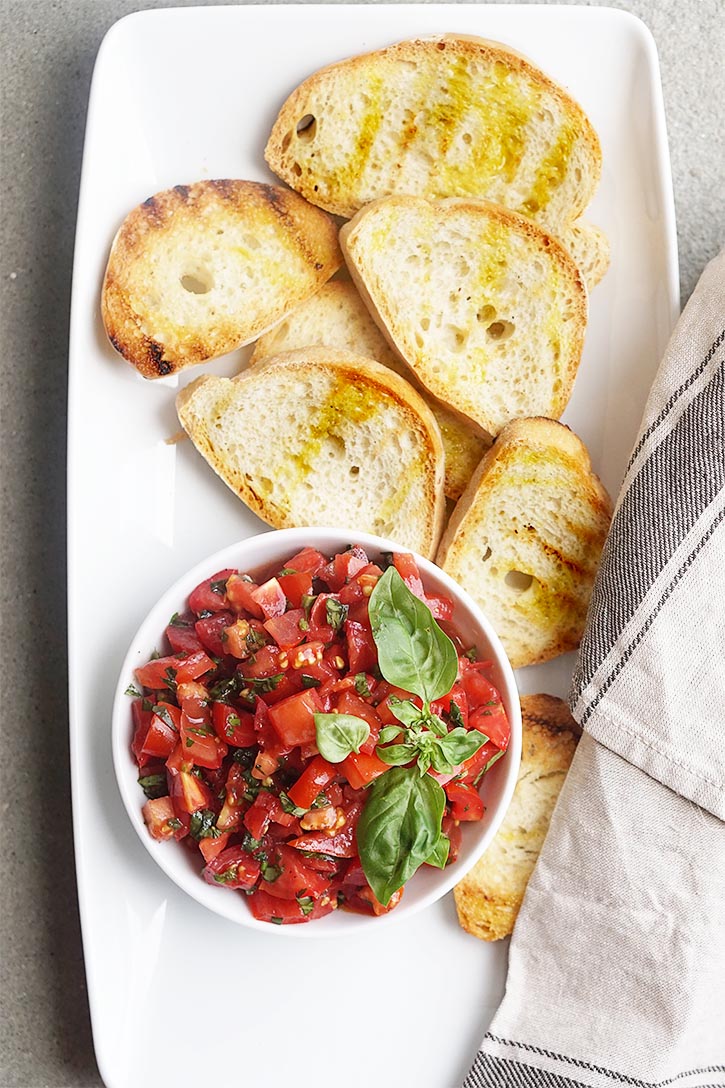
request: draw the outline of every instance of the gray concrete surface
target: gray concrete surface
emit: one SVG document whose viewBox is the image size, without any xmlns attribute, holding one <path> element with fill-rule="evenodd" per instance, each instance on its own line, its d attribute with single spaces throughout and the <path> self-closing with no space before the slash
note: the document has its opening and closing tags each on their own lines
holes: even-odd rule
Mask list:
<svg viewBox="0 0 725 1088">
<path fill-rule="evenodd" d="M 2 292 L 0 505 L 2 653 L 0 833 L 2 837 L 0 1088 L 87 1088 L 101 1083 L 95 1066 L 88 1016 L 74 882 L 68 761 L 65 638 L 65 406 L 71 261 L 86 104 L 94 57 L 105 30 L 119 17 L 139 7 L 173 6 L 132 0 L 0 0 L 0 202 L 0 281 Z M 660 53 L 674 178 L 683 300 L 690 294 L 705 263 L 722 246 L 725 221 L 725 141 L 723 133 L 725 10 L 720 0 L 637 0 L 620 4 L 643 19 L 653 31 Z M 220 1082 L 212 1057 L 209 1076 Z"/>
</svg>

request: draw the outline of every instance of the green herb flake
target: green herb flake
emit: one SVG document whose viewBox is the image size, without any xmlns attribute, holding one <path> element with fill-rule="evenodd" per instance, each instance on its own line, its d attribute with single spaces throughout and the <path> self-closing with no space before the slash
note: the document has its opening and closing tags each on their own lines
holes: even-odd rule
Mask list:
<svg viewBox="0 0 725 1088">
<path fill-rule="evenodd" d="M 451 723 L 454 727 L 465 727 L 463 716 L 459 706 L 451 699 L 449 710 L 449 716 Z"/>
<path fill-rule="evenodd" d="M 330 597 L 325 601 L 326 609 L 326 616 L 327 622 L 334 630 L 339 631 L 342 627 L 348 615 L 349 607 L 338 600 L 334 597 Z"/>
<path fill-rule="evenodd" d="M 321 681 L 318 679 L 308 674 L 301 674 L 301 681 L 304 688 L 316 688 L 321 686 Z"/>
<path fill-rule="evenodd" d="M 152 706 L 153 713 L 158 717 L 170 728 L 175 732 L 179 732 L 167 707 L 160 704 L 156 704 Z"/>
<path fill-rule="evenodd" d="M 356 673 L 354 684 L 357 694 L 364 698 L 368 698 L 371 697 L 371 692 L 368 684 L 366 675 L 364 672 Z"/>
<path fill-rule="evenodd" d="M 271 916 L 270 918 L 270 922 L 277 925 L 282 925 L 283 923 L 283 918 L 282 918 L 278 916 Z"/>
<path fill-rule="evenodd" d="M 478 661 L 479 657 L 478 651 L 476 646 L 474 645 L 464 652 L 463 656 L 472 662 Z"/>
<path fill-rule="evenodd" d="M 133 684 L 129 684 L 129 685 L 126 689 L 124 694 L 134 698 L 138 698 L 142 697 L 142 692 L 137 689 Z"/>
<path fill-rule="evenodd" d="M 151 775 L 141 776 L 137 780 L 147 798 L 151 800 L 164 796 L 168 794 L 166 774 L 153 774 Z"/>
<path fill-rule="evenodd" d="M 236 714 L 228 714 L 224 728 L 225 735 L 229 738 L 233 737 L 235 730 L 240 726 L 241 722 L 239 716 Z"/>
<path fill-rule="evenodd" d="M 281 866 L 269 864 L 265 861 L 263 861 L 261 867 L 261 874 L 263 879 L 268 883 L 273 883 L 282 875 L 282 870 Z"/>
<path fill-rule="evenodd" d="M 304 593 L 301 597 L 301 607 L 304 609 L 306 617 L 309 619 L 311 609 L 316 599 L 316 595 Z"/>
<path fill-rule="evenodd" d="M 174 830 L 178 830 L 182 828 L 182 823 L 180 819 L 176 817 L 172 817 L 167 820 L 166 824 L 170 829 Z"/>
<path fill-rule="evenodd" d="M 306 896 L 299 894 L 296 897 L 297 902 L 304 916 L 309 916 L 314 907 L 314 901 L 311 896 Z"/>
<path fill-rule="evenodd" d="M 148 712 L 153 710 L 153 702 L 149 698 L 145 697 L 142 700 L 142 710 Z"/>
<path fill-rule="evenodd" d="M 247 677 L 243 679 L 244 684 L 257 694 L 268 693 L 275 690 L 284 678 L 284 672 L 265 677 Z"/>
<path fill-rule="evenodd" d="M 306 814 L 308 810 L 295 805 L 294 803 L 284 791 L 280 791 L 278 795 L 278 799 L 285 813 L 298 817 Z"/>
<path fill-rule="evenodd" d="M 178 627 L 187 628 L 191 627 L 191 623 L 181 618 L 178 612 L 175 612 L 169 621 L 169 626 L 174 626 Z"/>
<path fill-rule="evenodd" d="M 222 596 L 226 595 L 227 579 L 219 579 L 221 580 L 210 581 L 210 587 L 211 591 L 218 595 Z"/>
<path fill-rule="evenodd" d="M 308 620 L 304 616 L 299 619 L 298 623 L 298 627 L 301 631 L 306 632 L 310 630 L 310 625 Z"/>
<path fill-rule="evenodd" d="M 215 825 L 216 816 L 214 812 L 204 808 L 193 813 L 190 818 L 190 834 L 198 843 L 201 839 L 208 838 L 218 838 L 221 833 Z"/>
</svg>

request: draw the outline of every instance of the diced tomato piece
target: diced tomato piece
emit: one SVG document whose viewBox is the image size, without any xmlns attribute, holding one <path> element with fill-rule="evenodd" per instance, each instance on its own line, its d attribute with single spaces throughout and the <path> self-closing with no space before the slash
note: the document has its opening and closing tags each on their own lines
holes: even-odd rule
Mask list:
<svg viewBox="0 0 725 1088">
<path fill-rule="evenodd" d="M 258 619 L 263 619 L 265 615 L 253 596 L 254 591 L 258 588 L 257 584 L 250 579 L 234 573 L 227 581 L 227 595 L 229 602 L 237 613 L 245 612 Z"/>
<path fill-rule="evenodd" d="M 256 884 L 260 873 L 260 864 L 257 858 L 245 851 L 240 846 L 233 846 L 225 849 L 209 861 L 202 873 L 205 880 L 211 884 L 218 884 L 227 888 L 249 890 Z"/>
<path fill-rule="evenodd" d="M 316 549 L 308 546 L 304 548 L 287 562 L 286 567 L 297 572 L 309 572 L 313 577 L 319 574 L 328 561 L 323 554 Z"/>
<path fill-rule="evenodd" d="M 360 888 L 357 895 L 360 900 L 369 905 L 369 911 L 376 916 L 380 916 L 388 913 L 394 909 L 400 902 L 403 896 L 403 887 L 392 894 L 387 905 L 383 905 L 377 898 L 368 884 Z"/>
<path fill-rule="evenodd" d="M 291 603 L 292 607 L 296 609 L 301 607 L 302 597 L 306 595 L 310 595 L 312 591 L 312 583 L 313 575 L 308 571 L 295 571 L 294 573 L 278 575 L 278 581 L 287 600 Z"/>
<path fill-rule="evenodd" d="M 300 808 L 309 809 L 321 791 L 334 779 L 338 772 L 337 768 L 318 754 L 307 766 L 300 777 L 288 791 L 288 795 L 291 801 Z"/>
<path fill-rule="evenodd" d="M 317 641 L 310 641 L 294 649 L 294 652 L 288 655 L 289 665 L 291 668 L 309 673 L 311 667 L 319 664 L 322 660 L 324 655 L 325 649 L 324 643 Z"/>
<path fill-rule="evenodd" d="M 410 591 L 424 603 L 426 598 L 422 580 L 414 557 L 409 553 L 393 553 L 393 562 L 396 569 Z"/>
<path fill-rule="evenodd" d="M 184 659 L 174 655 L 156 658 L 151 660 L 145 665 L 135 670 L 135 675 L 139 683 L 144 687 L 150 690 L 160 691 L 171 687 L 175 681 L 176 673 L 180 663 Z"/>
<path fill-rule="evenodd" d="M 205 721 L 189 717 L 184 710 L 181 716 L 181 740 L 184 751 L 193 761 L 195 765 L 212 769 L 219 768 L 228 751 L 227 747 L 211 729 L 209 724 Z"/>
<path fill-rule="evenodd" d="M 196 680 L 200 677 L 206 675 L 216 668 L 214 661 L 202 650 L 201 650 L 181 660 L 176 672 L 176 679 L 177 685 Z"/>
<path fill-rule="evenodd" d="M 199 843 L 199 848 L 207 864 L 219 855 L 226 847 L 230 836 L 230 832 L 224 832 L 215 837 L 202 838 Z"/>
<path fill-rule="evenodd" d="M 471 710 L 481 706 L 490 706 L 500 702 L 500 694 L 493 684 L 477 669 L 471 667 L 464 659 L 461 663 L 461 683 L 466 693 Z"/>
<path fill-rule="evenodd" d="M 289 845 L 301 850 L 341 857 L 348 858 L 357 856 L 356 829 L 359 816 L 363 808 L 363 802 L 354 802 L 345 809 L 346 822 L 344 826 L 330 835 L 325 832 L 313 832 L 290 840 Z"/>
<path fill-rule="evenodd" d="M 262 611 L 265 619 L 283 615 L 286 609 L 286 598 L 277 578 L 272 578 L 252 591 L 252 598 Z"/>
<path fill-rule="evenodd" d="M 304 690 L 277 703 L 269 708 L 269 719 L 283 742 L 292 746 L 315 742 L 316 738 L 314 715 L 324 709 L 315 688 Z"/>
<path fill-rule="evenodd" d="M 177 816 L 184 814 L 190 815 L 199 810 L 211 807 L 212 798 L 209 789 L 194 774 L 181 770 L 171 781 L 172 797 L 175 811 Z"/>
<path fill-rule="evenodd" d="M 166 759 L 171 753 L 178 742 L 181 716 L 179 709 L 174 705 L 164 702 L 160 702 L 154 706 L 148 730 L 143 742 L 142 750 L 143 754 Z"/>
<path fill-rule="evenodd" d="M 320 593 L 311 608 L 309 618 L 310 629 L 308 635 L 309 639 L 320 641 L 326 644 L 332 641 L 336 636 L 336 631 L 328 621 L 327 608 L 327 603 L 329 599 L 338 600 L 330 593 Z"/>
<path fill-rule="evenodd" d="M 469 715 L 468 702 L 465 691 L 461 683 L 456 681 L 448 694 L 441 699 L 434 701 L 431 705 L 432 711 L 439 716 L 451 714 L 451 703 L 455 704 L 459 713 L 461 721 L 456 720 L 452 724 L 455 726 L 461 724 L 466 728 L 468 727 L 468 719 Z"/>
<path fill-rule="evenodd" d="M 465 821 L 478 821 L 483 817 L 485 810 L 483 802 L 476 789 L 469 785 L 458 781 L 452 781 L 444 787 L 448 799 L 451 805 L 451 815 L 454 820 Z"/>
<path fill-rule="evenodd" d="M 229 605 L 226 592 L 226 581 L 236 572 L 228 568 L 215 574 L 198 585 L 191 593 L 189 599 L 189 608 L 198 616 L 203 612 L 216 612 L 228 609 Z"/>
<path fill-rule="evenodd" d="M 254 917 L 259 920 L 280 924 L 298 924 L 308 922 L 330 913 L 336 906 L 336 900 L 332 897 L 323 897 L 317 900 L 313 900 L 313 905 L 311 910 L 301 906 L 297 900 L 288 900 L 276 899 L 267 892 L 262 890 L 258 890 L 249 896 L 247 901 Z"/>
<path fill-rule="evenodd" d="M 193 761 L 184 753 L 184 747 L 180 740 L 166 761 L 165 765 L 168 773 L 172 776 L 176 775 L 181 771 L 191 771 L 193 768 Z"/>
<path fill-rule="evenodd" d="M 501 704 L 497 703 L 491 706 L 478 708 L 470 714 L 469 722 L 470 726 L 485 734 L 500 750 L 505 751 L 508 746 L 510 738 L 510 727 L 505 710 Z"/>
<path fill-rule="evenodd" d="M 287 650 L 296 646 L 304 640 L 306 632 L 300 628 L 300 620 L 304 619 L 304 611 L 299 608 L 294 608 L 281 615 L 269 619 L 264 622 L 264 626 L 267 631 L 274 639 L 280 649 Z"/>
<path fill-rule="evenodd" d="M 214 702 L 212 708 L 212 722 L 217 735 L 225 743 L 235 747 L 251 747 L 257 743 L 257 738 L 254 726 L 254 715 L 248 711 L 242 710 L 234 706 L 219 702 Z"/>
<path fill-rule="evenodd" d="M 348 618 L 345 624 L 345 634 L 349 667 L 350 671 L 354 673 L 370 671 L 377 663 L 377 651 L 369 623 L 364 623 Z"/>
<path fill-rule="evenodd" d="M 144 699 L 136 699 L 132 704 L 133 737 L 131 747 L 132 752 L 140 768 L 151 762 L 151 756 L 143 754 L 143 748 L 153 715 L 152 711 L 143 709 Z"/>
<path fill-rule="evenodd" d="M 160 798 L 149 800 L 142 808 L 143 819 L 152 837 L 157 840 L 161 841 L 172 838 L 181 838 L 185 833 L 178 825 L 178 821 L 171 797 L 165 796 Z"/>
<path fill-rule="evenodd" d="M 195 623 L 195 631 L 204 648 L 211 654 L 220 657 L 227 652 L 224 645 L 226 628 L 233 624 L 236 619 L 235 614 L 229 611 L 221 611 L 212 616 L 200 619 Z"/>
<path fill-rule="evenodd" d="M 342 773 L 354 789 L 359 789 L 367 785 L 386 771 L 390 769 L 389 765 L 380 760 L 375 753 L 366 753 L 361 751 L 360 753 L 352 753 L 339 765 Z"/>
<path fill-rule="evenodd" d="M 187 619 L 188 613 L 182 618 L 177 618 L 166 627 L 166 636 L 172 649 L 175 654 L 190 654 L 203 649 L 194 627 L 195 617 Z"/>
<path fill-rule="evenodd" d="M 267 790 L 260 789 L 253 803 L 244 815 L 243 822 L 250 834 L 257 840 L 261 840 L 266 833 L 268 829 L 274 807 L 274 796 Z"/>
<path fill-rule="evenodd" d="M 429 608 L 434 618 L 438 621 L 449 621 L 453 618 L 454 608 L 453 601 L 447 597 L 439 595 L 426 595 L 425 602 Z"/>
<path fill-rule="evenodd" d="M 260 883 L 260 889 L 277 899 L 294 899 L 298 896 L 309 896 L 314 899 L 318 898 L 328 889 L 329 877 L 307 866 L 299 852 L 284 844 L 279 843 L 274 849 L 269 860 L 274 868 L 281 870 L 273 881 L 263 879 Z"/>
<path fill-rule="evenodd" d="M 471 757 L 463 763 L 461 780 L 467 784 L 475 784 L 476 780 L 491 759 L 498 755 L 501 751 L 493 741 L 489 740 Z"/>
<path fill-rule="evenodd" d="M 363 548 L 358 545 L 354 545 L 342 553 L 337 554 L 326 568 L 322 576 L 334 592 L 338 592 L 360 571 L 369 564 L 369 559 Z"/>
<path fill-rule="evenodd" d="M 353 690 L 347 688 L 337 696 L 335 709 L 340 713 L 349 714 L 362 719 L 370 726 L 370 734 L 361 747 L 361 751 L 369 754 L 373 753 L 375 748 L 382 723 L 374 707 L 367 703 Z"/>
<path fill-rule="evenodd" d="M 286 671 L 280 664 L 280 656 L 282 652 L 275 644 L 261 647 L 250 660 L 242 662 L 238 667 L 238 671 L 245 677 L 260 678 L 266 678 Z"/>
</svg>

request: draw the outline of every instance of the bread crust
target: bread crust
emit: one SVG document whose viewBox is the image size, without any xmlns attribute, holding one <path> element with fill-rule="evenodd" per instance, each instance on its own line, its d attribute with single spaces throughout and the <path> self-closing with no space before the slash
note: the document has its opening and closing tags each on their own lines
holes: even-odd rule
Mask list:
<svg viewBox="0 0 725 1088">
<path fill-rule="evenodd" d="M 460 582 L 461 576 L 458 567 L 467 556 L 480 553 L 480 539 L 485 536 L 489 502 L 509 465 L 521 457 L 530 458 L 538 456 L 545 460 L 558 450 L 570 466 L 573 496 L 586 513 L 578 532 L 586 535 L 586 569 L 553 542 L 540 541 L 541 554 L 551 556 L 582 588 L 582 597 L 567 601 L 562 591 L 559 609 L 552 590 L 552 610 L 547 615 L 546 640 L 534 654 L 507 638 L 500 628 L 499 632 L 513 668 L 541 663 L 576 648 L 581 638 L 586 617 L 586 605 L 612 513 L 612 502 L 599 477 L 594 473 L 588 451 L 580 439 L 565 425 L 553 420 L 539 417 L 514 421 L 505 428 L 485 455 L 449 519 L 436 556 L 436 563 Z M 476 587 L 469 584 L 465 587 L 476 598 Z M 539 489 L 539 502 L 544 502 L 545 490 Z"/>
<path fill-rule="evenodd" d="M 199 390 L 212 383 L 225 390 L 230 400 L 240 393 L 253 398 L 255 387 L 263 388 L 271 376 L 273 384 L 315 373 L 321 368 L 334 371 L 341 383 L 358 387 L 363 383 L 371 390 L 374 399 L 390 411 L 391 402 L 401 421 L 401 427 L 415 434 L 420 442 L 427 510 L 420 512 L 424 525 L 419 551 L 430 558 L 434 554 L 441 533 L 445 511 L 444 488 L 444 452 L 439 428 L 432 411 L 417 391 L 401 377 L 376 361 L 343 349 L 312 347 L 266 357 L 231 380 L 208 375 L 194 381 L 177 395 L 176 404 L 180 422 L 195 445 L 215 471 L 255 514 L 277 529 L 301 524 L 286 511 L 256 490 L 253 481 L 223 462 L 215 452 L 209 435 L 193 416 L 191 408 Z M 390 481 L 391 491 L 395 491 L 398 481 Z M 310 407 L 310 419 L 314 421 L 314 408 Z M 284 442 L 285 436 L 280 434 L 279 441 Z"/>
<path fill-rule="evenodd" d="M 454 889 L 454 896 L 460 924 L 466 931 L 483 940 L 494 941 L 510 935 L 521 905 L 527 883 L 539 854 L 560 791 L 572 760 L 581 731 L 563 700 L 547 694 L 521 696 L 522 724 L 522 758 L 516 787 L 511 805 L 497 834 L 486 853 Z"/>
<path fill-rule="evenodd" d="M 325 282 L 341 264 L 336 225 L 330 217 L 282 187 L 241 180 L 219 179 L 178 186 L 152 196 L 128 213 L 113 242 L 104 279 L 101 306 L 105 330 L 114 348 L 146 378 L 158 378 L 226 353 L 254 339 Z M 290 274 L 275 298 L 261 291 L 246 291 L 236 282 L 225 284 L 239 295 L 239 302 L 231 312 L 222 312 L 212 290 L 208 293 L 209 310 L 188 321 L 169 317 L 169 290 L 156 291 L 158 273 L 169 276 L 175 290 L 184 278 L 184 252 L 174 249 L 177 233 L 190 227 L 211 249 L 222 247 L 222 257 L 237 254 L 239 249 L 224 251 L 224 230 L 275 228 L 275 259 L 285 249 L 305 271 Z M 254 252 L 253 260 L 263 266 L 266 256 L 264 247 Z"/>
<path fill-rule="evenodd" d="M 515 77 L 552 96 L 564 114 L 573 121 L 587 150 L 590 163 L 586 184 L 581 183 L 571 199 L 568 220 L 576 219 L 588 204 L 598 184 L 601 172 L 601 147 L 597 134 L 580 105 L 559 85 L 527 58 L 504 44 L 473 36 L 444 34 L 401 41 L 386 48 L 346 59 L 324 67 L 313 74 L 293 91 L 283 105 L 275 122 L 265 150 L 265 160 L 275 173 L 309 200 L 335 214 L 349 218 L 357 212 L 363 202 L 351 191 L 344 197 L 326 200 L 320 196 L 317 175 L 293 170 L 293 160 L 289 152 L 291 138 L 301 117 L 309 113 L 310 99 L 342 70 L 348 69 L 354 74 L 355 82 L 364 82 L 366 73 L 390 62 L 405 64 L 419 64 L 423 58 L 429 63 L 438 63 L 442 53 L 452 54 L 465 61 L 474 57 L 491 65 L 503 63 Z M 423 195 L 438 197 L 445 195 L 431 187 Z M 375 195 L 382 196 L 397 191 L 393 186 Z M 485 191 L 470 194 L 485 196 Z"/>
<path fill-rule="evenodd" d="M 548 407 L 548 415 L 555 419 L 562 414 L 571 396 L 583 349 L 588 316 L 588 293 L 581 273 L 567 250 L 553 235 L 527 218 L 498 205 L 480 199 L 451 197 L 433 201 L 420 197 L 400 195 L 382 198 L 364 207 L 340 231 L 340 244 L 350 274 L 370 313 L 393 348 L 405 360 L 427 391 L 441 403 L 476 427 L 484 439 L 499 432 L 503 424 L 480 401 L 477 384 L 471 381 L 464 392 L 450 393 L 446 381 L 428 368 L 424 359 L 425 345 L 421 348 L 416 342 L 409 314 L 401 315 L 376 277 L 366 265 L 365 256 L 356 254 L 355 241 L 360 227 L 382 210 L 401 214 L 432 211 L 443 221 L 458 218 L 462 212 L 482 225 L 492 222 L 531 241 L 538 250 L 554 263 L 570 287 L 574 326 L 569 350 L 556 372 L 560 385 Z M 471 324 L 475 323 L 475 301 L 471 315 Z"/>
</svg>

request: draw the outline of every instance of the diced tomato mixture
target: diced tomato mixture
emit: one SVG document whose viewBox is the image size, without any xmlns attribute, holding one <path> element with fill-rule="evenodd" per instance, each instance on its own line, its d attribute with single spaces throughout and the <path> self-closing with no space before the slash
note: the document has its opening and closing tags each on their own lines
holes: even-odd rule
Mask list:
<svg viewBox="0 0 725 1088">
<path fill-rule="evenodd" d="M 186 612 L 173 616 L 164 634 L 169 649 L 136 671 L 136 684 L 143 689 L 132 705 L 132 749 L 147 800 L 142 813 L 154 839 L 175 839 L 200 852 L 205 881 L 246 894 L 254 918 L 277 924 L 304 923 L 340 908 L 373 915 L 389 912 L 401 900 L 402 889 L 383 907 L 365 877 L 358 854 L 355 832 L 370 784 L 391 768 L 375 753 L 381 728 L 398 723 L 390 710 L 390 697 L 420 700 L 384 681 L 377 666 L 377 651 L 368 616 L 368 600 L 383 571 L 358 545 L 330 558 L 307 546 L 276 571 L 260 579 L 225 569 L 194 588 Z M 434 774 L 447 795 L 441 831 L 450 839 L 449 864 L 456 860 L 461 837 L 460 822 L 481 820 L 485 809 L 477 788 L 484 773 L 508 747 L 509 726 L 499 693 L 490 680 L 490 662 L 478 662 L 452 628 L 453 602 L 442 596 L 427 596 L 413 556 L 398 553 L 390 558 L 411 592 L 425 601 L 460 651 L 458 677 L 449 694 L 431 706 L 450 730 L 461 726 L 484 733 L 489 741 L 449 775 Z M 361 749 L 333 765 L 316 748 L 315 713 L 352 714 L 368 723 L 371 733 Z"/>
</svg>

